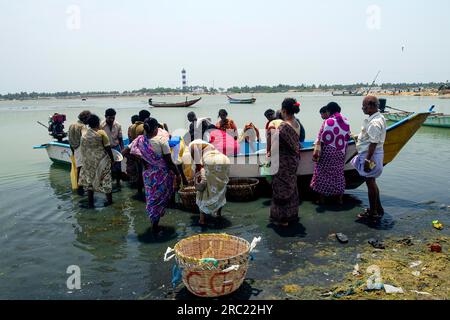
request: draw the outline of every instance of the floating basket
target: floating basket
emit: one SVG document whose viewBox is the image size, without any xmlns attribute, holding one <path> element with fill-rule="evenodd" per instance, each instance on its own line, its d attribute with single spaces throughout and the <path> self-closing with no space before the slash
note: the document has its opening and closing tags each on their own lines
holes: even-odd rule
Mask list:
<svg viewBox="0 0 450 320">
<path fill-rule="evenodd" d="M 259 180 L 255 178 L 235 178 L 230 180 L 227 186 L 227 191 L 226 196 L 227 200 L 236 201 L 240 202 L 251 201 L 255 199 L 257 195 L 256 193 L 257 187 L 259 183 Z"/>
<path fill-rule="evenodd" d="M 250 257 L 250 253 L 262 238 L 254 238 L 251 244 L 244 239 L 226 234 L 199 234 L 182 240 L 175 245 L 174 249 L 168 247 L 163 260 L 168 261 L 175 256 L 178 264 L 182 269 L 182 278 L 187 289 L 195 295 L 201 297 L 218 297 L 230 294 L 238 289 L 242 284 L 245 278 L 247 271 Z M 167 257 L 171 252 L 176 252 L 173 256 Z"/>
<path fill-rule="evenodd" d="M 196 191 L 194 186 L 188 186 L 178 191 L 182 203 L 182 207 L 186 210 L 193 212 L 199 212 L 199 209 L 196 203 Z"/>
</svg>

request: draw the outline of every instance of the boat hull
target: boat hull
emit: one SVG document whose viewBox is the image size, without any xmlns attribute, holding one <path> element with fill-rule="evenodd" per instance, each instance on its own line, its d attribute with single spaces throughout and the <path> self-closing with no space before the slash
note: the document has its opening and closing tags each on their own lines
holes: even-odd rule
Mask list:
<svg viewBox="0 0 450 320">
<path fill-rule="evenodd" d="M 435 127 L 442 128 L 450 128 L 450 115 L 436 115 L 430 114 L 430 115 L 427 119 L 423 124 L 423 126 Z M 410 115 L 409 113 L 385 113 L 384 115 L 388 121 L 400 121 L 404 119 Z"/>
<path fill-rule="evenodd" d="M 230 104 L 254 104 L 256 102 L 256 98 L 244 99 L 236 99 L 229 96 L 227 96 L 228 100 Z"/>
<path fill-rule="evenodd" d="M 187 102 L 175 103 L 153 103 L 149 103 L 150 106 L 157 108 L 186 108 L 191 106 L 200 101 L 203 98 L 198 98 L 198 99 L 186 101 Z"/>
</svg>

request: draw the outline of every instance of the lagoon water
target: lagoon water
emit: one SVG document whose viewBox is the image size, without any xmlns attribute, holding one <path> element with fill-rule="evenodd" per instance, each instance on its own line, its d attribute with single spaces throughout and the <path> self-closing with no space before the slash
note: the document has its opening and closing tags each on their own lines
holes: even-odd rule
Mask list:
<svg viewBox="0 0 450 320">
<path fill-rule="evenodd" d="M 47 122 L 48 116 L 56 112 L 67 114 L 66 129 L 81 110 L 88 109 L 102 116 L 105 109 L 111 106 L 118 111 L 117 119 L 126 133 L 130 117 L 149 105 L 144 97 L 131 98 L 74 100 L 0 101 L 1 164 L 0 169 L 0 299 L 151 299 L 192 297 L 183 292 L 171 293 L 171 271 L 173 262 L 163 263 L 162 258 L 167 246 L 172 246 L 179 240 L 200 231 L 190 224 L 197 219 L 196 215 L 170 208 L 161 222 L 165 229 L 165 236 L 156 240 L 149 231 L 150 224 L 145 214 L 145 204 L 129 199 L 135 191 L 124 187 L 121 192 L 113 194 L 115 203 L 112 207 L 88 210 L 78 207 L 82 198 L 72 193 L 70 189 L 69 170 L 51 163 L 44 150 L 33 150 L 33 146 L 48 142 L 50 138 L 45 128 L 38 125 L 35 121 Z M 354 245 L 364 243 L 369 237 L 406 236 L 432 232 L 431 221 L 437 219 L 449 227 L 450 183 L 449 177 L 450 145 L 450 129 L 422 127 L 393 162 L 386 167 L 379 183 L 387 215 L 380 226 L 375 227 L 355 222 L 355 217 L 368 202 L 365 186 L 347 192 L 346 203 L 342 209 L 328 205 L 319 207 L 306 200 L 300 205 L 300 226 L 286 233 L 268 226 L 270 199 L 262 198 L 250 203 L 228 203 L 224 209 L 225 227 L 211 232 L 225 232 L 249 239 L 261 235 L 262 239 L 247 275 L 247 284 L 252 290 L 240 291 L 236 297 L 254 299 L 272 297 L 277 294 L 264 285 L 264 280 L 276 280 L 278 276 L 308 265 L 326 265 L 329 261 L 317 257 L 317 251 L 325 248 L 333 250 L 340 244 L 328 237 L 332 233 L 343 232 L 350 237 L 349 251 L 336 257 L 341 269 L 333 268 L 325 276 L 318 271 L 294 280 L 301 285 L 316 284 L 326 286 L 329 281 L 338 281 L 342 274 L 350 270 L 356 253 L 351 251 Z M 263 114 L 267 108 L 277 109 L 286 94 L 256 94 L 257 102 L 253 105 L 228 105 L 225 95 L 206 96 L 191 109 L 151 109 L 152 116 L 168 124 L 170 130 L 187 127 L 186 113 L 194 110 L 199 117 L 206 116 L 216 120 L 218 110 L 225 107 L 240 128 L 250 120 L 262 129 L 265 122 Z M 291 93 L 302 103 L 299 116 L 306 130 L 307 139 L 314 139 L 321 123 L 318 109 L 330 101 L 338 102 L 351 123 L 352 131 L 358 132 L 364 116 L 361 110 L 362 97 L 334 97 L 327 95 Z M 436 104 L 436 111 L 450 114 L 450 100 L 430 97 L 389 97 L 388 106 L 411 111 L 424 111 Z M 67 289 L 67 267 L 75 264 L 81 268 L 81 290 Z M 163 97 L 155 100 L 179 101 L 181 97 Z M 298 243 L 307 244 L 302 250 L 295 247 Z M 102 195 L 97 195 L 98 204 L 103 203 Z M 448 235 L 448 227 L 442 232 Z"/>
</svg>

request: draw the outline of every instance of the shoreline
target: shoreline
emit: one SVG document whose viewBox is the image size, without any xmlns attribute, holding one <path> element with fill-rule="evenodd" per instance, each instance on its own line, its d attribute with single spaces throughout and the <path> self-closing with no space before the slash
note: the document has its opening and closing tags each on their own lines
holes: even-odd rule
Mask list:
<svg viewBox="0 0 450 320">
<path fill-rule="evenodd" d="M 268 92 L 240 93 L 209 93 L 195 94 L 189 93 L 163 93 L 151 95 L 146 94 L 138 95 L 108 95 L 77 96 L 63 97 L 41 97 L 35 98 L 13 99 L 0 99 L 0 102 L 11 101 L 9 102 L 26 101 L 38 101 L 42 100 L 46 101 L 53 100 L 78 100 L 87 101 L 88 99 L 117 98 L 139 98 L 162 97 L 172 97 L 181 96 L 179 97 L 191 96 L 195 97 L 200 96 L 215 96 L 238 95 L 274 94 L 280 94 L 305 93 L 328 94 L 333 98 L 332 91 L 324 90 L 304 91 L 288 90 L 290 91 Z M 398 93 L 390 92 L 371 92 L 372 95 L 382 97 L 389 96 L 393 97 L 398 96 L 423 97 L 450 98 L 450 93 L 446 93 L 442 94 L 434 91 L 425 91 L 421 92 L 402 92 Z M 339 96 L 343 98 L 348 96 Z M 352 95 L 348 95 L 349 98 Z"/>
</svg>

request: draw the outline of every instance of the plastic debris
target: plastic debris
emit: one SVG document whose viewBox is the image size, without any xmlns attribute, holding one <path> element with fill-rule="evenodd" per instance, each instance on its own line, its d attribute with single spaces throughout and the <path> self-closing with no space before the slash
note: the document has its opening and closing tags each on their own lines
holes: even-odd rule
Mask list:
<svg viewBox="0 0 450 320">
<path fill-rule="evenodd" d="M 347 236 L 345 234 L 341 233 L 336 233 L 336 237 L 339 242 L 342 243 L 348 243 L 348 241 L 349 241 Z"/>
<path fill-rule="evenodd" d="M 389 294 L 392 293 L 404 293 L 403 289 L 401 288 L 396 287 L 391 285 L 385 284 L 384 286 L 385 292 Z"/>
<path fill-rule="evenodd" d="M 384 243 L 383 242 L 378 240 L 374 238 L 372 238 L 368 240 L 368 243 L 372 245 L 372 247 L 376 248 L 377 249 L 385 249 Z"/>
<path fill-rule="evenodd" d="M 353 288 L 350 289 L 346 291 L 343 291 L 337 292 L 333 294 L 333 297 L 338 298 L 344 297 L 355 294 L 355 292 Z"/>
<path fill-rule="evenodd" d="M 422 261 L 415 261 L 411 263 L 410 262 L 409 268 L 414 268 L 422 264 Z"/>
<path fill-rule="evenodd" d="M 438 230 L 442 230 L 443 228 L 443 224 L 438 221 L 439 220 L 436 220 L 432 221 L 432 224 L 434 228 Z"/>
<path fill-rule="evenodd" d="M 433 252 L 439 253 L 442 252 L 442 248 L 440 244 L 438 243 L 434 243 L 430 246 L 430 250 Z"/>
<path fill-rule="evenodd" d="M 359 270 L 359 264 L 356 264 L 354 267 L 352 274 L 355 276 L 357 276 L 361 275 L 360 271 Z"/>
<path fill-rule="evenodd" d="M 423 292 L 414 290 L 411 290 L 411 292 L 422 295 L 431 295 L 431 294 L 427 292 Z"/>
<path fill-rule="evenodd" d="M 384 286 L 383 283 L 371 283 L 373 284 L 368 284 L 368 287 L 367 285 L 366 291 L 381 290 L 382 290 Z"/>
<path fill-rule="evenodd" d="M 182 279 L 182 268 L 179 267 L 178 264 L 174 264 L 173 268 L 172 269 L 172 285 L 174 289 L 181 281 Z"/>
<path fill-rule="evenodd" d="M 413 271 L 412 274 L 413 275 L 417 277 L 419 277 L 421 273 L 419 272 L 421 271 Z"/>
</svg>

